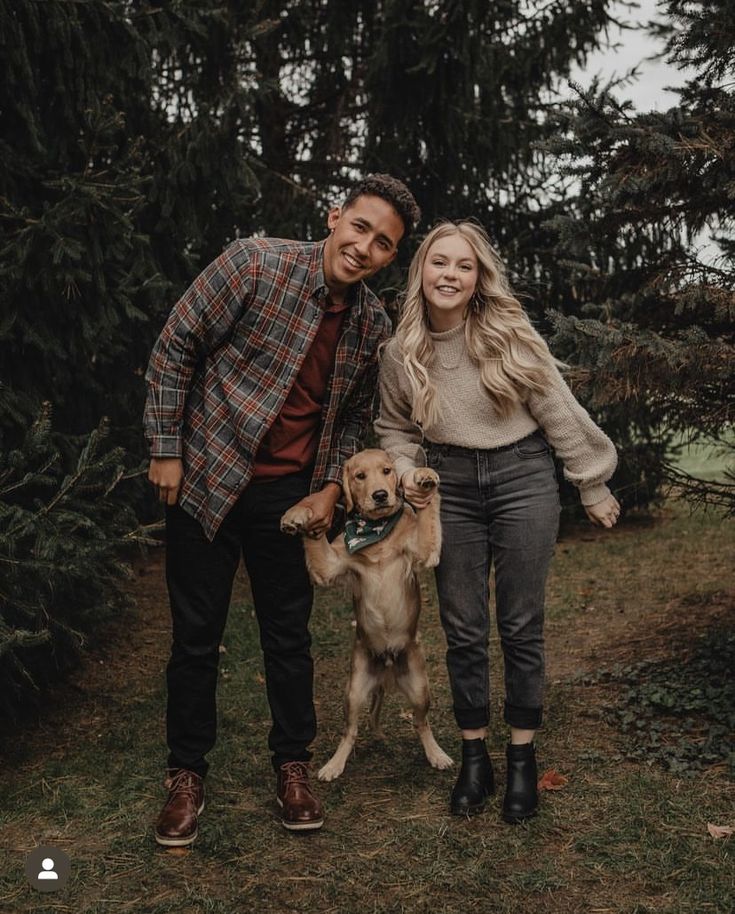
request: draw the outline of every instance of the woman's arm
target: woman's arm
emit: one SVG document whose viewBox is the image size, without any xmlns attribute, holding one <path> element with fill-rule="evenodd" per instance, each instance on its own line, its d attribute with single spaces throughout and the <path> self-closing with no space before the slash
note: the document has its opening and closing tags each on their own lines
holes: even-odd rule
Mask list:
<svg viewBox="0 0 735 914">
<path fill-rule="evenodd" d="M 532 392 L 527 399 L 528 409 L 563 462 L 565 478 L 579 489 L 581 501 L 585 508 L 599 505 L 612 496 L 606 484 L 612 475 L 617 464 L 617 452 L 612 442 L 577 401 L 556 367 L 552 365 L 549 369 L 549 382 L 541 392 Z"/>
<path fill-rule="evenodd" d="M 393 461 L 399 480 L 409 471 L 426 464 L 425 454 L 422 445 L 423 436 L 419 427 L 411 418 L 410 391 L 397 350 L 396 340 L 391 340 L 384 349 L 381 359 L 379 375 L 380 411 L 374 427 L 382 448 L 387 452 Z"/>
</svg>

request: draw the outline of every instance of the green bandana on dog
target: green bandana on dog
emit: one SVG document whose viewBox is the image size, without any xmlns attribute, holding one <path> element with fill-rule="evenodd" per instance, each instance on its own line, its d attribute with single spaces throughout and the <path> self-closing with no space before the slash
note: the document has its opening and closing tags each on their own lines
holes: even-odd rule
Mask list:
<svg viewBox="0 0 735 914">
<path fill-rule="evenodd" d="M 403 513 L 403 504 L 399 509 L 392 515 L 375 520 L 364 518 L 359 516 L 347 520 L 345 525 L 344 538 L 346 549 L 350 555 L 387 537 L 396 525 Z"/>
</svg>

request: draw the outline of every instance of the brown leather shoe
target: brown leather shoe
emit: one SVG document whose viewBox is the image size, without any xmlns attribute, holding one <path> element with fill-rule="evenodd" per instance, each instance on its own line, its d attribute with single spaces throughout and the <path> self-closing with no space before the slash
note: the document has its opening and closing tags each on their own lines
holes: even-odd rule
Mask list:
<svg viewBox="0 0 735 914">
<path fill-rule="evenodd" d="M 282 825 L 289 830 L 311 830 L 320 828 L 323 824 L 323 815 L 320 801 L 311 791 L 308 780 L 309 768 L 308 762 L 292 761 L 282 764 L 277 773 L 277 801 L 282 809 Z"/>
<path fill-rule="evenodd" d="M 204 808 L 204 782 L 202 777 L 187 769 L 169 769 L 164 785 L 169 791 L 168 799 L 159 815 L 155 829 L 155 839 L 160 845 L 174 847 L 190 845 L 196 838 L 198 818 Z"/>
</svg>

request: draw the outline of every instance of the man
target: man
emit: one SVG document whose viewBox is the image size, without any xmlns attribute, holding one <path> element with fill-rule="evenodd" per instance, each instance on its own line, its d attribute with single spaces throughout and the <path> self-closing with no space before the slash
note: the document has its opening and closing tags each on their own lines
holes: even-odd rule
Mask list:
<svg viewBox="0 0 735 914">
<path fill-rule="evenodd" d="M 146 432 L 151 454 L 149 478 L 166 504 L 167 551 L 166 570 L 172 615 L 173 641 L 167 676 L 168 799 L 156 823 L 155 840 L 168 847 L 192 844 L 204 803 L 205 756 L 215 743 L 217 666 L 234 577 L 242 554 L 250 579 L 260 632 L 272 724 L 269 740 L 283 825 L 290 830 L 315 830 L 323 824 L 322 806 L 310 789 L 308 778 L 309 747 L 316 733 L 309 629 L 312 594 L 300 540 L 280 533 L 279 517 L 298 501 L 313 511 L 309 532 L 319 536 L 329 529 L 340 493 L 341 464 L 359 448 L 372 411 L 379 345 L 389 334 L 389 318 L 363 281 L 394 260 L 400 239 L 413 228 L 421 213 L 404 184 L 387 175 L 372 175 L 353 187 L 342 206 L 329 210 L 327 239 L 316 243 L 257 238 L 233 242 L 195 281 L 174 308 L 152 352 L 147 375 Z"/>
</svg>

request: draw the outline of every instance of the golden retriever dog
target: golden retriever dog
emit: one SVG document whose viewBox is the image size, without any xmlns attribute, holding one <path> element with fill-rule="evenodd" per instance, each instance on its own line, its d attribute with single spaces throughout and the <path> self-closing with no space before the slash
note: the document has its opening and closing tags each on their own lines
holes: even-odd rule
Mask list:
<svg viewBox="0 0 735 914">
<path fill-rule="evenodd" d="M 443 770 L 454 762 L 437 744 L 427 718 L 430 696 L 423 652 L 417 638 L 421 601 L 417 570 L 438 564 L 441 545 L 438 492 L 426 508 L 416 512 L 399 497 L 395 468 L 383 450 L 372 449 L 359 452 L 345 463 L 343 471 L 344 504 L 348 516 L 356 512 L 343 537 L 330 544 L 325 536 L 304 539 L 306 562 L 313 583 L 325 586 L 343 578 L 350 581 L 353 590 L 356 628 L 345 698 L 345 731 L 334 755 L 318 772 L 319 780 L 330 781 L 340 776 L 357 739 L 359 710 L 370 700 L 370 722 L 374 736 L 382 737 L 379 719 L 385 687 L 395 685 L 406 697 L 413 711 L 413 721 L 430 765 Z M 280 528 L 291 535 L 303 531 L 311 516 L 310 509 L 296 506 L 283 515 Z M 415 469 L 415 483 L 430 490 L 439 486 L 438 474 L 430 468 Z M 367 532 L 367 542 L 359 538 Z M 383 538 L 372 541 L 383 532 Z"/>
</svg>

